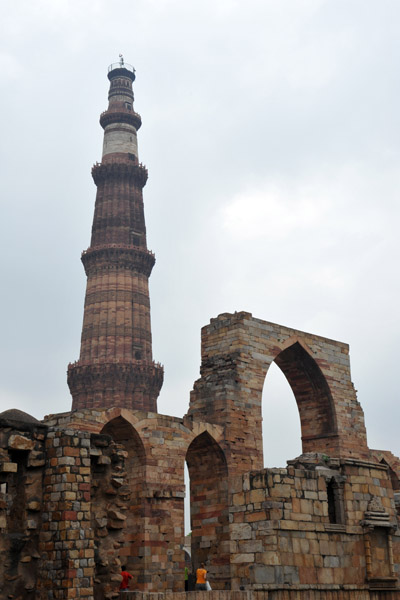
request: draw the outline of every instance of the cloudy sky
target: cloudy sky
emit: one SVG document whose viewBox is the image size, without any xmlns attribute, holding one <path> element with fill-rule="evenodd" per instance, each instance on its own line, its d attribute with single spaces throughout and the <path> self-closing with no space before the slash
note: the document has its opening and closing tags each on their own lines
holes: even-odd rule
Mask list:
<svg viewBox="0 0 400 600">
<path fill-rule="evenodd" d="M 144 121 L 139 134 L 139 155 L 150 171 L 144 193 L 149 246 L 158 258 L 150 280 L 154 358 L 165 365 L 165 382 L 159 400 L 160 413 L 181 416 L 187 411 L 190 389 L 200 373 L 200 328 L 220 313 L 245 310 L 260 318 L 349 343 L 353 378 L 365 416 L 370 446 L 400 453 L 398 384 L 399 308 L 399 241 L 400 143 L 399 139 L 400 45 L 400 2 L 394 0 L 123 0 L 0 0 L 1 196 L 1 343 L 0 410 L 15 407 L 37 416 L 70 410 L 71 399 L 66 382 L 66 365 L 78 358 L 86 281 L 79 253 L 89 245 L 96 188 L 90 174 L 92 164 L 101 158 L 102 131 L 97 118 L 107 106 L 107 68 L 121 53 L 136 67 L 135 108 Z M 277 367 L 266 378 L 263 402 L 266 465 L 279 466 L 300 453 L 299 420 L 294 397 Z"/>
</svg>

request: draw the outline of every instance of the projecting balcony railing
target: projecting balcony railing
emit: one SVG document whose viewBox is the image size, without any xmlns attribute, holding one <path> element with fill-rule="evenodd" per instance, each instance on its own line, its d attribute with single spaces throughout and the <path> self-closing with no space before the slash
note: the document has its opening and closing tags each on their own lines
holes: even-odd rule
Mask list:
<svg viewBox="0 0 400 600">
<path fill-rule="evenodd" d="M 135 71 L 135 68 L 131 65 L 127 63 L 126 64 L 123 60 L 121 61 L 116 63 L 112 63 L 108 68 L 108 72 L 110 73 L 112 71 L 116 69 L 125 69 L 133 73 L 134 75 Z"/>
<path fill-rule="evenodd" d="M 145 249 L 139 246 L 136 246 L 132 244 L 116 243 L 110 243 L 108 244 L 103 244 L 96 246 L 90 247 L 86 250 L 82 251 L 81 256 L 85 256 L 86 254 L 98 251 L 109 249 L 127 250 L 131 250 L 135 249 L 138 250 L 144 254 L 149 255 L 155 258 L 155 254 L 151 250 Z"/>
</svg>

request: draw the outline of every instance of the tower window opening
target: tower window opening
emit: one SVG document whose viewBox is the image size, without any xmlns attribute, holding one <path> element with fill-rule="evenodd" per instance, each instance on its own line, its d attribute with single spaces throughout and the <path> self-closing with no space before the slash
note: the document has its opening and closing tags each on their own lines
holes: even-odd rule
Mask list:
<svg viewBox="0 0 400 600">
<path fill-rule="evenodd" d="M 332 524 L 336 524 L 341 525 L 345 524 L 345 514 L 343 494 L 343 482 L 340 478 L 332 477 L 326 480 L 326 484 L 328 505 L 328 512 L 329 522 Z"/>
<path fill-rule="evenodd" d="M 137 360 L 141 360 L 142 358 L 142 350 L 141 346 L 135 345 L 133 345 L 133 350 L 135 359 Z"/>
<path fill-rule="evenodd" d="M 132 244 L 135 246 L 139 246 L 141 242 L 141 233 L 133 231 L 131 231 L 131 236 Z"/>
<path fill-rule="evenodd" d="M 125 105 L 128 110 L 132 110 L 132 105 L 129 103 L 125 103 Z"/>
<path fill-rule="evenodd" d="M 337 515 L 336 510 L 335 493 L 334 480 L 332 477 L 327 483 L 327 492 L 328 506 L 328 510 L 329 522 L 333 524 L 337 523 Z"/>
</svg>

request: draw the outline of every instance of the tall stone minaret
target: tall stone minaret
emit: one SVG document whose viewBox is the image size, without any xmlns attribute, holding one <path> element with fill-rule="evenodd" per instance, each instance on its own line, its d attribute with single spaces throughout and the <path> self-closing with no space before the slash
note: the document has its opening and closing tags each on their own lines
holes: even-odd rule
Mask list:
<svg viewBox="0 0 400 600">
<path fill-rule="evenodd" d="M 94 165 L 92 174 L 97 190 L 90 248 L 81 255 L 87 279 L 80 357 L 78 361 L 68 366 L 68 384 L 73 398 L 72 409 L 118 407 L 156 412 L 158 395 L 163 381 L 163 367 L 153 362 L 148 280 L 156 259 L 147 248 L 142 189 L 147 181 L 147 169 L 138 161 L 137 132 L 141 125 L 141 116 L 134 112 L 132 84 L 135 79 L 135 70 L 131 65 L 125 64 L 121 56 L 120 62 L 110 66 L 108 72 L 110 82 L 108 110 L 101 114 L 100 123 L 104 130 L 102 162 Z"/>
</svg>

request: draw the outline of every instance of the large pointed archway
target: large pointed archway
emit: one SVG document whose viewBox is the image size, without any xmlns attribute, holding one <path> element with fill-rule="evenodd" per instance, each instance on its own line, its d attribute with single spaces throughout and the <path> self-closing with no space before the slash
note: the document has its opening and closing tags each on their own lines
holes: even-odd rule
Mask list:
<svg viewBox="0 0 400 600">
<path fill-rule="evenodd" d="M 325 377 L 315 360 L 302 344 L 297 341 L 278 354 L 273 361 L 279 367 L 285 376 L 291 388 L 296 401 L 300 417 L 302 446 L 303 453 L 315 451 L 318 440 L 337 436 L 337 430 L 335 414 L 331 392 Z"/>
<path fill-rule="evenodd" d="M 299 411 L 301 424 L 302 452 L 323 453 L 333 457 L 365 459 L 369 457 L 363 411 L 357 399 L 350 372 L 349 349 L 347 344 L 260 320 L 245 312 L 230 314 L 224 312 L 202 329 L 202 353 L 201 376 L 195 383 L 192 391 L 188 417 L 223 426 L 230 474 L 263 468 L 261 407 L 264 382 L 270 364 L 274 361 L 283 372 L 293 391 Z"/>
<path fill-rule="evenodd" d="M 286 460 L 299 456 L 302 452 L 300 415 L 293 392 L 284 374 L 276 364 L 272 361 L 265 379 L 262 394 L 262 429 L 264 468 L 277 468 L 286 466 Z"/>
<path fill-rule="evenodd" d="M 201 562 L 205 563 L 213 589 L 228 589 L 230 584 L 229 555 L 226 542 L 229 538 L 228 527 L 228 495 L 227 464 L 224 454 L 219 445 L 208 432 L 204 432 L 193 440 L 188 449 L 186 456 L 190 481 L 191 540 L 191 554 L 193 569 L 199 568 Z"/>
</svg>

